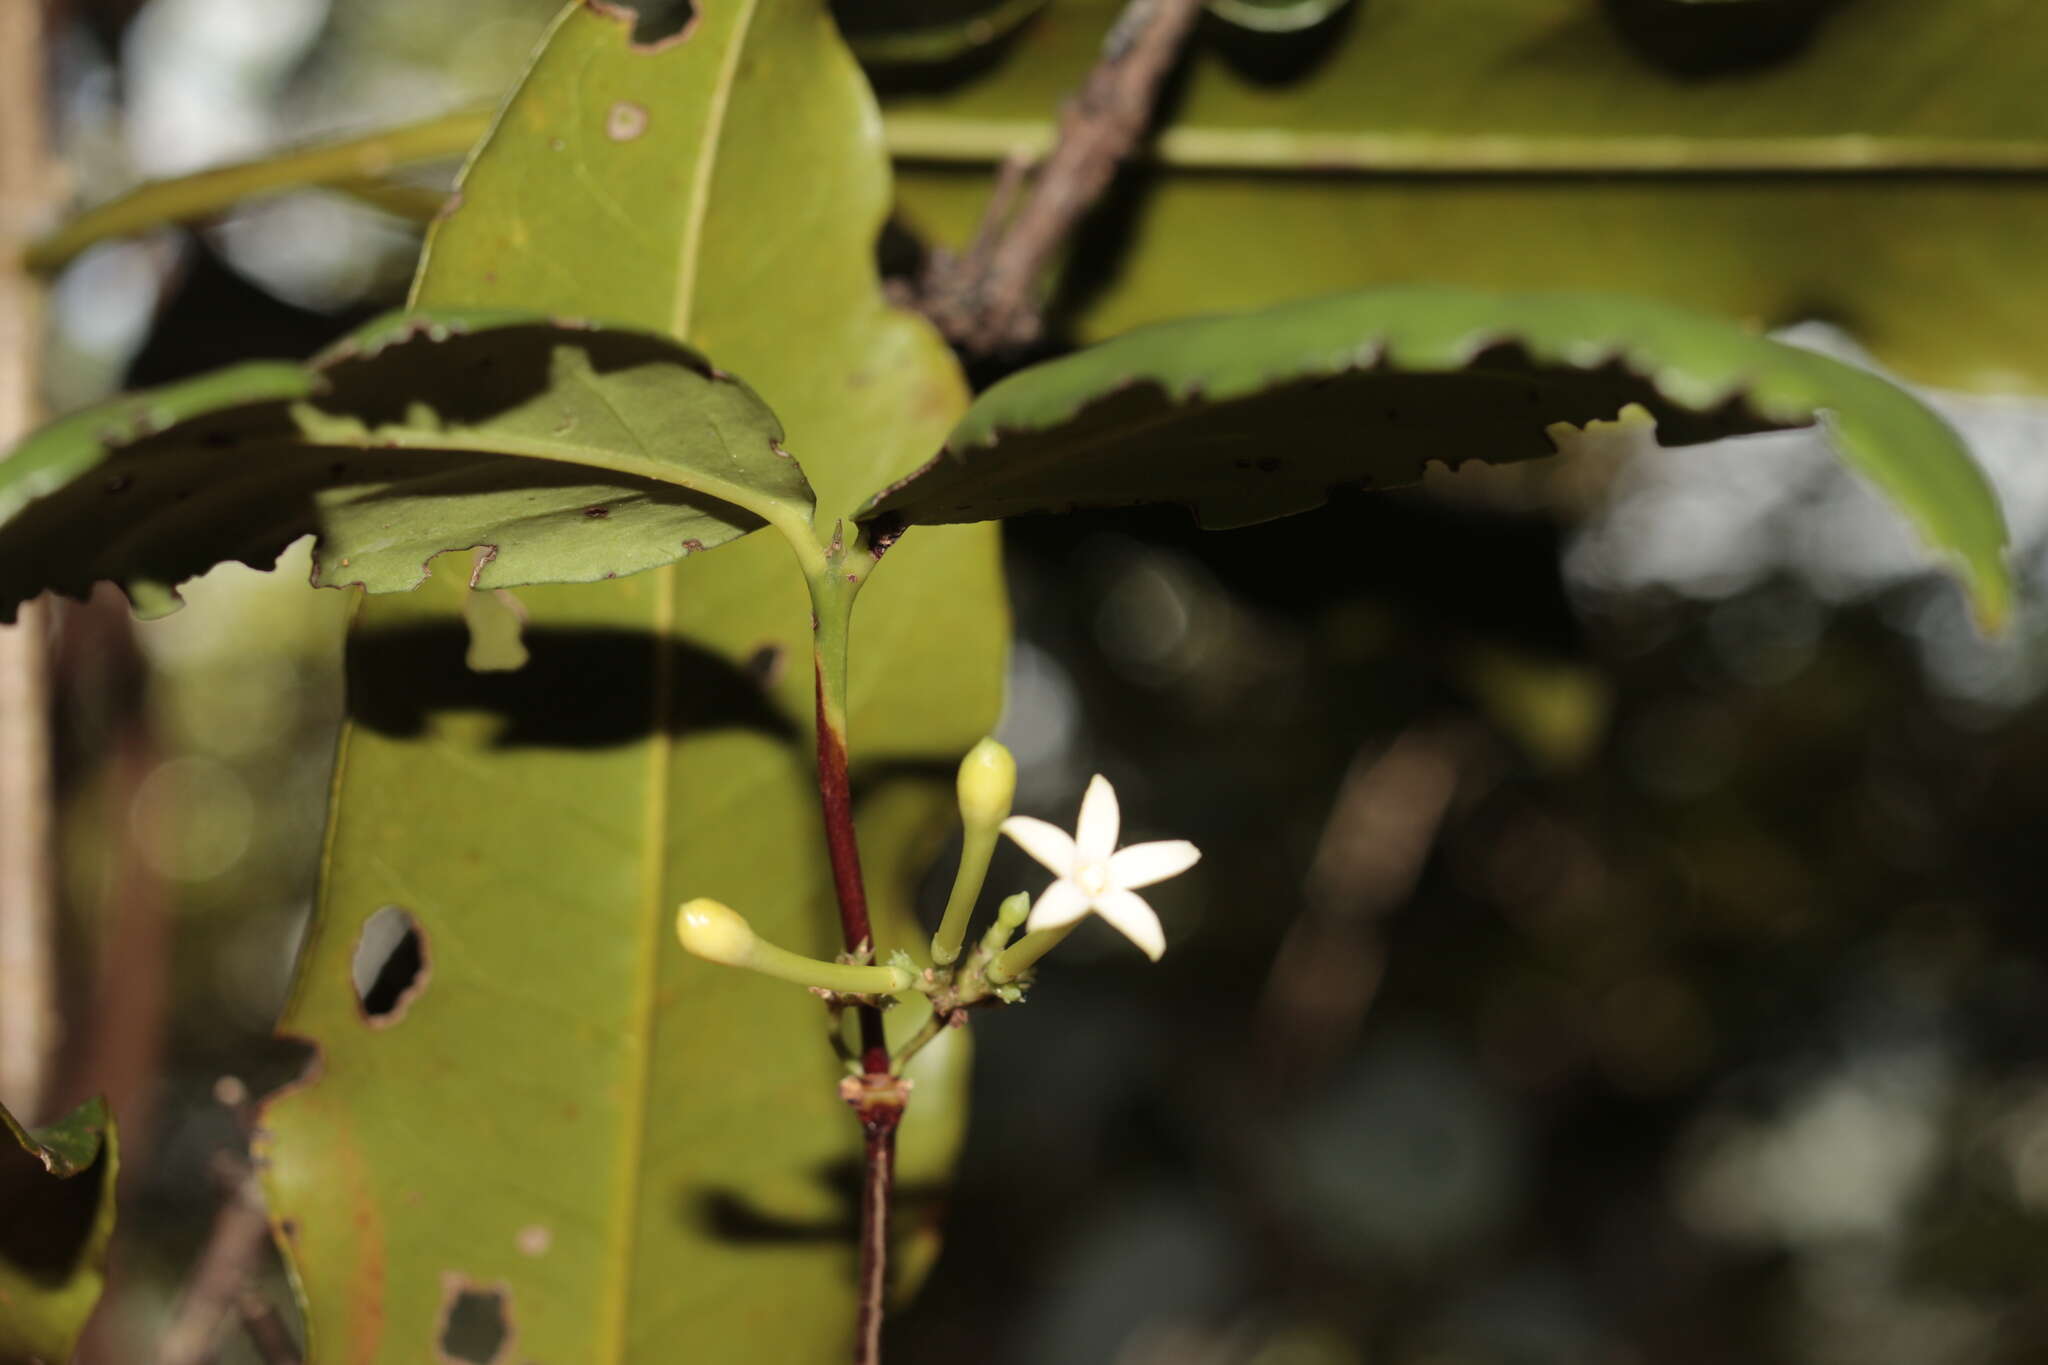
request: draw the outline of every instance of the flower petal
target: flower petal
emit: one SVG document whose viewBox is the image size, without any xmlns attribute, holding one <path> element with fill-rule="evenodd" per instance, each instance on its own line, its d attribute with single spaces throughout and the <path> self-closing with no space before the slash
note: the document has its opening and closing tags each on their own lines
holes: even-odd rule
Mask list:
<svg viewBox="0 0 2048 1365">
<path fill-rule="evenodd" d="M 1165 949 L 1163 930 L 1156 914 L 1144 899 L 1127 890 L 1112 889 L 1096 899 L 1094 906 L 1097 913 L 1144 951 L 1151 960 L 1158 961 Z"/>
<path fill-rule="evenodd" d="M 999 828 L 1028 854 L 1059 877 L 1069 877 L 1076 865 L 1076 847 L 1074 839 L 1063 830 L 1045 821 L 1026 816 L 1011 816 L 1004 820 Z"/>
<path fill-rule="evenodd" d="M 1170 840 L 1133 845 L 1115 852 L 1108 862 L 1112 884 L 1124 890 L 1152 885 L 1184 872 L 1193 866 L 1201 857 L 1199 849 L 1187 840 Z"/>
<path fill-rule="evenodd" d="M 1089 897 L 1070 881 L 1063 879 L 1053 882 L 1037 900 L 1026 922 L 1025 928 L 1027 932 L 1060 927 L 1081 918 L 1091 907 Z"/>
<path fill-rule="evenodd" d="M 1084 863 L 1107 861 L 1114 850 L 1120 830 L 1120 809 L 1113 789 L 1105 777 L 1097 773 L 1092 779 L 1081 806 L 1074 840 L 1078 859 Z"/>
</svg>

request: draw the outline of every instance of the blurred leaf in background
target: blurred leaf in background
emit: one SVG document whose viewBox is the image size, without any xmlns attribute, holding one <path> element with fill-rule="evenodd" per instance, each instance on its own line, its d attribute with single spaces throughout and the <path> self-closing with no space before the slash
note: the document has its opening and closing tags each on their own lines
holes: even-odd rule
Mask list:
<svg viewBox="0 0 2048 1365">
<path fill-rule="evenodd" d="M 1638 293 L 1775 325 L 1817 317 L 1837 322 L 1910 378 L 1974 390 L 2042 393 L 2044 282 L 2031 244 L 2048 195 L 2048 113 L 2031 93 L 2048 53 L 2048 30 L 2003 0 L 1860 0 L 1853 4 L 1677 4 L 1670 0 L 1370 0 L 1281 49 L 1211 29 L 1166 110 L 1152 161 L 1096 213 L 1056 294 L 1056 313 L 1080 339 L 1099 339 L 1142 323 L 1379 284 L 1429 281 L 1491 289 L 1592 288 Z M 1118 7 L 1114 0 L 1056 0 L 981 72 L 945 81 L 903 79 L 886 99 L 905 221 L 942 244 L 964 246 L 983 208 L 991 166 L 1015 147 L 1042 147 L 1058 100 L 1078 85 Z M 1672 27 L 1688 9 L 1720 35 L 1719 47 Z M 1719 49 L 1726 61 L 1705 72 L 1673 59 Z"/>
</svg>

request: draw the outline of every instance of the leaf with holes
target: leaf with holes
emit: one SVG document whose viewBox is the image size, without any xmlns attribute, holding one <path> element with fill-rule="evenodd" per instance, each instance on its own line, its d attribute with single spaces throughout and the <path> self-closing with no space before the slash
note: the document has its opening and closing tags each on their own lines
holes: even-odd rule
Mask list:
<svg viewBox="0 0 2048 1365">
<path fill-rule="evenodd" d="M 318 1045 L 319 1067 L 264 1113 L 266 1182 L 307 1307 L 315 1359 L 412 1365 L 440 1348 L 454 1358 L 588 1363 L 835 1359 L 852 1338 L 852 1204 L 843 1178 L 860 1151 L 816 1000 L 801 991 L 687 958 L 670 929 L 680 899 L 710 894 L 743 910 L 766 937 L 826 957 L 839 948 L 810 755 L 809 601 L 785 547 L 757 535 L 712 554 L 612 582 L 519 589 L 526 666 L 482 675 L 466 667 L 466 564 L 444 560 L 419 592 L 364 599 L 349 642 L 349 717 L 338 758 L 323 886 L 283 1028 Z M 951 353 L 924 322 L 885 303 L 873 258 L 891 194 L 879 126 L 865 83 L 816 0 L 697 5 L 684 31 L 642 30 L 614 7 L 571 5 L 463 177 L 459 205 L 432 228 L 413 303 L 421 308 L 490 306 L 605 319 L 679 337 L 746 377 L 781 419 L 829 522 L 935 449 L 966 403 Z M 856 616 L 851 728 L 869 887 L 883 947 L 916 945 L 910 888 L 936 851 L 953 803 L 947 766 L 994 723 L 1006 636 L 995 533 L 982 527 L 937 529 L 892 552 Z M 960 1130 L 964 1039 L 925 1062 L 901 1139 L 902 1187 L 941 1189 Z M 898 1224 L 928 1259 L 938 1206 L 912 1199 Z"/>
<path fill-rule="evenodd" d="M 119 1161 L 114 1126 L 103 1102 L 94 1099 L 48 1127 L 29 1131 L 2 1107 L 0 1112 L 0 1252 L 0 1364 L 15 1365 L 67 1361 L 104 1288 L 107 1248 L 115 1220 L 114 1183 Z"/>
<path fill-rule="evenodd" d="M 1871 373 L 1673 307 L 1620 297 L 1560 294 L 1499 295 L 1414 286 L 1311 300 L 1249 314 L 1158 325 L 1010 376 L 979 397 L 932 463 L 871 501 L 862 515 L 914 524 L 971 521 L 1029 512 L 1169 501 L 1188 504 L 1208 527 L 1240 526 L 1319 506 L 1336 485 L 1385 487 L 1419 480 L 1427 464 L 1518 460 L 1554 454 L 1561 431 L 1642 410 L 1669 445 L 1821 423 L 1841 457 L 1880 488 L 1958 567 L 1987 621 L 2003 620 L 2012 594 L 2003 517 L 1988 484 L 1953 430 L 1909 394 Z"/>
<path fill-rule="evenodd" d="M 119 581 L 144 616 L 175 609 L 177 584 L 228 559 L 268 568 L 290 540 L 317 532 L 314 582 L 386 592 L 415 588 L 435 553 L 480 546 L 477 586 L 586 581 L 628 575 L 734 539 L 765 523 L 807 537 L 812 495 L 773 415 L 745 385 L 664 336 L 512 314 L 438 311 L 381 318 L 305 365 L 251 363 L 70 415 L 34 434 L 0 466 L 0 617 L 46 587 L 81 596 L 99 579 Z"/>
</svg>

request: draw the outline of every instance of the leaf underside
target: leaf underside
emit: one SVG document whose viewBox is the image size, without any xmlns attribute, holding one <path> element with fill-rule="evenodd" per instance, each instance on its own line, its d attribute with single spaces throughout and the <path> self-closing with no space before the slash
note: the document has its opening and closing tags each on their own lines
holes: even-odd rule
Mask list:
<svg viewBox="0 0 2048 1365">
<path fill-rule="evenodd" d="M 979 398 L 932 463 L 870 502 L 863 518 L 893 517 L 910 524 L 982 520 L 1027 512 L 1184 502 L 1207 527 L 1241 526 L 1321 505 L 1336 486 L 1383 488 L 1417 481 L 1429 464 L 1531 459 L 1556 453 L 1560 424 L 1575 428 L 1642 410 L 1667 446 L 1822 423 L 1840 457 L 1874 482 L 1960 570 L 1987 619 L 2003 619 L 2012 595 L 2002 517 L 1990 488 L 1954 431 L 1912 396 L 1868 372 L 1666 305 L 1621 297 L 1559 294 L 1494 295 L 1444 288 L 1410 286 L 1287 304 L 1256 313 L 1157 325 L 1015 374 Z"/>
<path fill-rule="evenodd" d="M 754 535 L 718 552 L 611 582 L 520 589 L 526 667 L 481 675 L 466 669 L 465 574 L 444 564 L 418 592 L 364 599 L 349 644 L 349 698 L 320 900 L 282 1028 L 319 1046 L 317 1073 L 265 1109 L 267 1186 L 306 1305 L 314 1364 L 405 1365 L 432 1358 L 451 1292 L 497 1293 L 515 1332 L 504 1359 L 597 1364 L 838 1359 L 852 1337 L 854 1252 L 845 1174 L 860 1153 L 816 1000 L 799 990 L 688 958 L 672 935 L 676 903 L 703 894 L 733 903 L 771 940 L 827 957 L 839 948 L 810 757 L 809 604 L 787 547 Z M 591 316 L 679 337 L 746 377 L 777 413 L 829 520 L 936 448 L 966 403 L 958 368 L 929 326 L 885 305 L 873 257 L 888 202 L 888 173 L 870 95 L 817 0 L 705 2 L 681 37 L 638 44 L 628 15 L 572 4 L 464 174 L 458 206 L 432 228 L 413 304 Z M 1005 627 L 993 528 L 945 528 L 899 548 L 860 600 L 850 707 L 855 758 L 912 760 L 862 780 L 861 835 L 879 936 L 887 948 L 916 942 L 908 900 L 952 805 L 951 782 L 929 777 L 994 723 Z M 366 1020 L 349 972 L 364 922 L 387 904 L 411 914 L 429 967 L 399 1019 Z M 901 1185 L 941 1186 L 960 1134 L 962 1045 L 924 1074 L 902 1136 Z M 930 1248 L 932 1209 L 913 1205 L 899 1225 Z"/>
<path fill-rule="evenodd" d="M 102 1101 L 92 1100 L 48 1127 L 30 1131 L 0 1107 L 0 1270 L 0 1365 L 67 1361 L 104 1288 L 107 1245 L 114 1225 L 114 1180 L 119 1162 L 113 1124 Z"/>
<path fill-rule="evenodd" d="M 749 389 L 673 341 L 647 334 L 500 314 L 436 313 L 378 319 L 304 366 L 259 361 L 77 413 L 42 430 L 0 466 L 0 613 L 46 588 L 82 596 L 97 580 L 116 580 L 146 617 L 176 608 L 178 584 L 228 559 L 267 569 L 294 538 L 316 532 L 314 583 L 389 592 L 417 587 L 435 553 L 479 547 L 478 587 L 582 581 L 628 575 L 731 540 L 772 519 L 807 522 L 811 494 L 773 416 Z"/>
</svg>

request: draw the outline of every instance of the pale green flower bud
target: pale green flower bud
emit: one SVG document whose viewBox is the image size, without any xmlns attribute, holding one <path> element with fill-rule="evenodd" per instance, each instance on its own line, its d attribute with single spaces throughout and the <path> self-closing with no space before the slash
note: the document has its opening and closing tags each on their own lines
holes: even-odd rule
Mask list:
<svg viewBox="0 0 2048 1365">
<path fill-rule="evenodd" d="M 984 738 L 970 750 L 960 765 L 957 788 L 963 824 L 972 829 L 994 829 L 1010 814 L 1016 783 L 1016 764 L 1010 750 L 992 738 Z"/>
<path fill-rule="evenodd" d="M 725 965 L 746 966 L 751 962 L 760 942 L 748 922 L 730 907 L 710 898 L 698 898 L 685 903 L 679 908 L 676 924 L 678 937 L 683 947 L 696 956 Z"/>
</svg>

